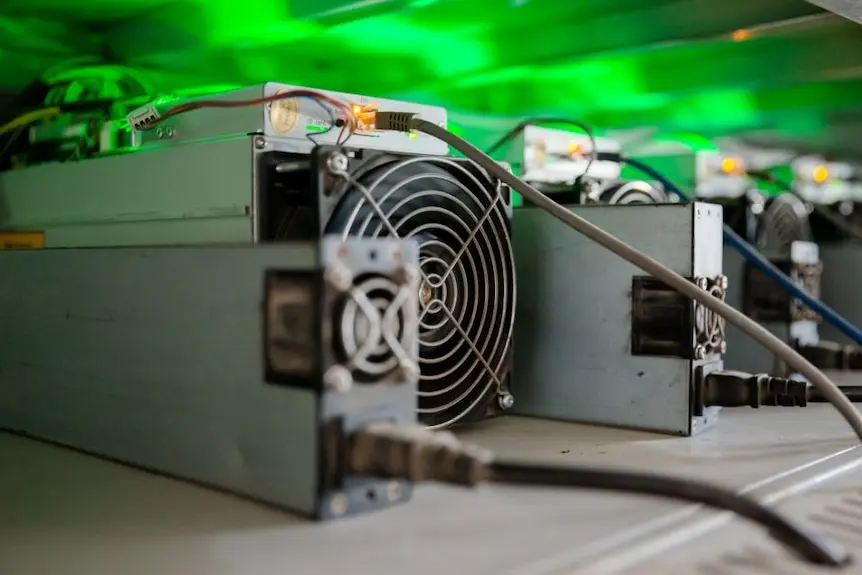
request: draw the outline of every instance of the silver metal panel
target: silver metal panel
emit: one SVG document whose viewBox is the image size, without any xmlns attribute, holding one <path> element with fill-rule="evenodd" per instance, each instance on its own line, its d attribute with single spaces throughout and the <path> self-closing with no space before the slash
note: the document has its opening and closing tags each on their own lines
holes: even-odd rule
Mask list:
<svg viewBox="0 0 862 575">
<path fill-rule="evenodd" d="M 16 280 L 0 287 L 0 428 L 54 441 L 153 470 L 219 487 L 304 513 L 328 515 L 318 504 L 335 494 L 319 492 L 319 432 L 321 421 L 335 414 L 345 414 L 348 428 L 369 419 L 415 420 L 415 385 L 356 385 L 346 394 L 264 384 L 261 306 L 266 268 L 319 272 L 323 259 L 333 257 L 334 248 L 318 252 L 314 244 L 284 244 L 271 246 L 41 250 L 7 250 L 0 253 L 3 270 Z M 367 497 L 368 489 L 384 494 L 387 483 L 358 481 L 348 484 L 349 507 L 386 505 L 386 497 Z M 356 271 L 392 268 L 394 259 L 379 251 L 375 263 Z M 418 261 L 415 245 L 401 251 L 402 261 Z M 368 239 L 348 246 L 363 249 L 385 243 Z M 405 499 L 410 491 L 404 486 L 398 489 Z"/>
<path fill-rule="evenodd" d="M 139 132 L 135 140 L 146 146 L 167 146 L 194 141 L 242 137 L 253 133 L 284 140 L 286 149 L 306 154 L 315 145 L 335 145 L 341 132 L 340 127 L 333 126 L 333 117 L 338 120 L 338 111 L 331 113 L 329 104 L 303 97 L 284 99 L 272 104 L 225 108 L 204 108 L 183 113 L 167 119 L 156 129 Z M 273 82 L 209 96 L 203 99 L 230 100 L 254 100 L 290 90 L 311 90 L 322 93 L 347 105 L 373 105 L 380 110 L 414 113 L 431 122 L 445 127 L 447 121 L 446 110 L 439 107 Z M 370 129 L 358 132 L 345 142 L 352 147 L 425 155 L 448 155 L 448 144 L 423 133 L 410 134 L 391 131 L 377 131 Z M 279 118 L 273 123 L 272 117 Z"/>
<path fill-rule="evenodd" d="M 237 140 L 203 143 L 164 150 L 126 154 L 73 163 L 49 164 L 0 174 L 0 230 L 39 230 L 45 232 L 47 247 L 78 247 L 108 245 L 137 245 L 252 242 L 253 233 L 253 194 L 252 177 L 253 155 L 251 138 L 246 137 Z"/>
<path fill-rule="evenodd" d="M 846 244 L 820 246 L 820 254 L 823 265 L 823 269 L 821 281 L 821 296 L 824 302 L 846 318 L 852 324 L 857 326 L 862 325 L 862 258 L 862 245 Z M 821 339 L 839 342 L 847 345 L 855 343 L 828 323 L 824 322 L 820 324 Z"/>
<path fill-rule="evenodd" d="M 673 358 L 630 355 L 632 277 L 646 274 L 537 209 L 527 208 L 514 211 L 513 234 L 520 289 L 516 319 L 515 410 L 521 414 L 639 428 L 684 435 L 691 434 L 714 421 L 718 410 L 710 410 L 703 421 L 693 421 L 690 413 L 693 361 Z M 712 277 L 721 273 L 721 207 L 698 203 L 687 205 L 578 206 L 571 209 L 688 278 L 700 271 Z"/>
</svg>

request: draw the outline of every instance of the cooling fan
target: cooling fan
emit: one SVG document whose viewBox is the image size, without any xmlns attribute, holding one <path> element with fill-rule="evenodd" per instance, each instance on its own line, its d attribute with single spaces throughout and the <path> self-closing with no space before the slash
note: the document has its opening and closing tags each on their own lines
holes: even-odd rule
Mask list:
<svg viewBox="0 0 862 575">
<path fill-rule="evenodd" d="M 776 254 L 789 254 L 793 242 L 800 241 L 811 241 L 812 235 L 808 212 L 805 203 L 793 194 L 786 193 L 768 199 L 762 204 L 756 202 L 752 203 L 752 207 L 757 206 L 760 214 L 756 214 L 756 245 L 763 251 Z"/>
<path fill-rule="evenodd" d="M 335 388 L 345 388 L 354 382 L 361 384 L 385 381 L 415 381 L 419 374 L 419 367 L 412 358 L 412 351 L 417 333 L 415 302 L 409 286 L 418 286 L 418 277 L 400 278 L 399 284 L 392 278 L 379 274 L 368 274 L 353 278 L 343 269 L 340 273 L 333 271 L 325 277 L 335 287 L 345 293 L 340 301 L 334 302 L 335 311 L 332 331 L 333 351 L 338 363 L 324 374 L 325 383 Z"/>
<path fill-rule="evenodd" d="M 581 203 L 590 204 L 655 204 L 670 203 L 672 199 L 659 184 L 638 180 L 598 180 L 586 177 L 581 183 L 582 188 Z"/>
<path fill-rule="evenodd" d="M 457 158 L 407 155 L 318 145 L 312 152 L 308 169 L 308 156 L 274 153 L 268 158 L 270 181 L 263 186 L 272 191 L 261 200 L 261 209 L 271 213 L 264 218 L 275 239 L 292 239 L 317 234 L 372 238 L 395 237 L 416 239 L 420 245 L 419 288 L 420 321 L 418 328 L 420 370 L 418 406 L 419 417 L 428 427 L 445 427 L 483 419 L 511 406 L 510 378 L 515 297 L 515 276 L 510 227 L 511 206 L 509 189 L 469 161 Z M 355 325 L 347 320 L 342 335 L 370 330 L 358 314 Z M 350 337 L 345 338 L 345 349 L 372 351 Z M 378 364 L 390 365 L 393 359 L 384 359 L 375 352 L 368 356 Z M 390 330 L 396 329 L 397 317 L 389 315 Z"/>
</svg>

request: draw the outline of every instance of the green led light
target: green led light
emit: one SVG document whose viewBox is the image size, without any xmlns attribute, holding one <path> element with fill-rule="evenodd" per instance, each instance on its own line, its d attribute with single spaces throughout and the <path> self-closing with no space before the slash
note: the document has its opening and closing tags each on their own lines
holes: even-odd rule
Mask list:
<svg viewBox="0 0 862 575">
<path fill-rule="evenodd" d="M 305 127 L 306 131 L 313 132 L 324 132 L 328 131 L 329 128 L 325 126 L 315 125 L 306 125 Z"/>
<path fill-rule="evenodd" d="M 418 137 L 418 133 L 414 131 L 410 131 L 408 134 L 408 138 L 411 139 L 415 139 Z"/>
</svg>

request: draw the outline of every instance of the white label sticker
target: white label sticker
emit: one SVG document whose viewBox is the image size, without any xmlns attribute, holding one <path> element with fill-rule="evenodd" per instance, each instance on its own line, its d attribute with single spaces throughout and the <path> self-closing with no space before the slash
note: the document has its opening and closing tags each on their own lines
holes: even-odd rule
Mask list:
<svg viewBox="0 0 862 575">
<path fill-rule="evenodd" d="M 160 116 L 154 105 L 149 104 L 135 110 L 127 116 L 128 122 L 133 131 L 138 131 L 147 128 L 160 118 Z"/>
</svg>

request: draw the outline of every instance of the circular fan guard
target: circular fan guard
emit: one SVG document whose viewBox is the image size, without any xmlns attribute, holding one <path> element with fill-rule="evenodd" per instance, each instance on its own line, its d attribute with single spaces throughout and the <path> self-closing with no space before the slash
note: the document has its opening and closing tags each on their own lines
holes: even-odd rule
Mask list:
<svg viewBox="0 0 862 575">
<path fill-rule="evenodd" d="M 404 343 L 407 327 L 405 319 L 405 298 L 401 296 L 399 286 L 386 276 L 370 274 L 355 279 L 353 287 L 340 302 L 334 329 L 334 339 L 340 362 L 349 367 L 354 380 L 358 382 L 378 381 L 400 369 L 403 358 L 408 358 Z"/>
<path fill-rule="evenodd" d="M 789 253 L 791 244 L 796 241 L 811 241 L 812 235 L 808 212 L 804 202 L 793 194 L 783 194 L 778 196 L 768 199 L 762 213 L 758 219 L 757 244 L 760 249 L 775 253 Z"/>
<path fill-rule="evenodd" d="M 448 158 L 418 157 L 407 159 L 392 159 L 354 170 L 352 179 L 327 223 L 326 231 L 343 236 L 415 238 L 419 243 L 421 271 L 419 341 L 420 375 L 418 405 L 419 418 L 430 427 L 445 427 L 483 415 L 502 388 L 508 367 L 514 319 L 515 286 L 514 263 L 506 205 L 496 183 L 468 163 Z"/>
<path fill-rule="evenodd" d="M 603 204 L 654 204 L 669 203 L 670 199 L 662 189 L 643 181 L 635 180 L 629 181 L 613 182 L 595 186 L 592 201 Z"/>
</svg>

